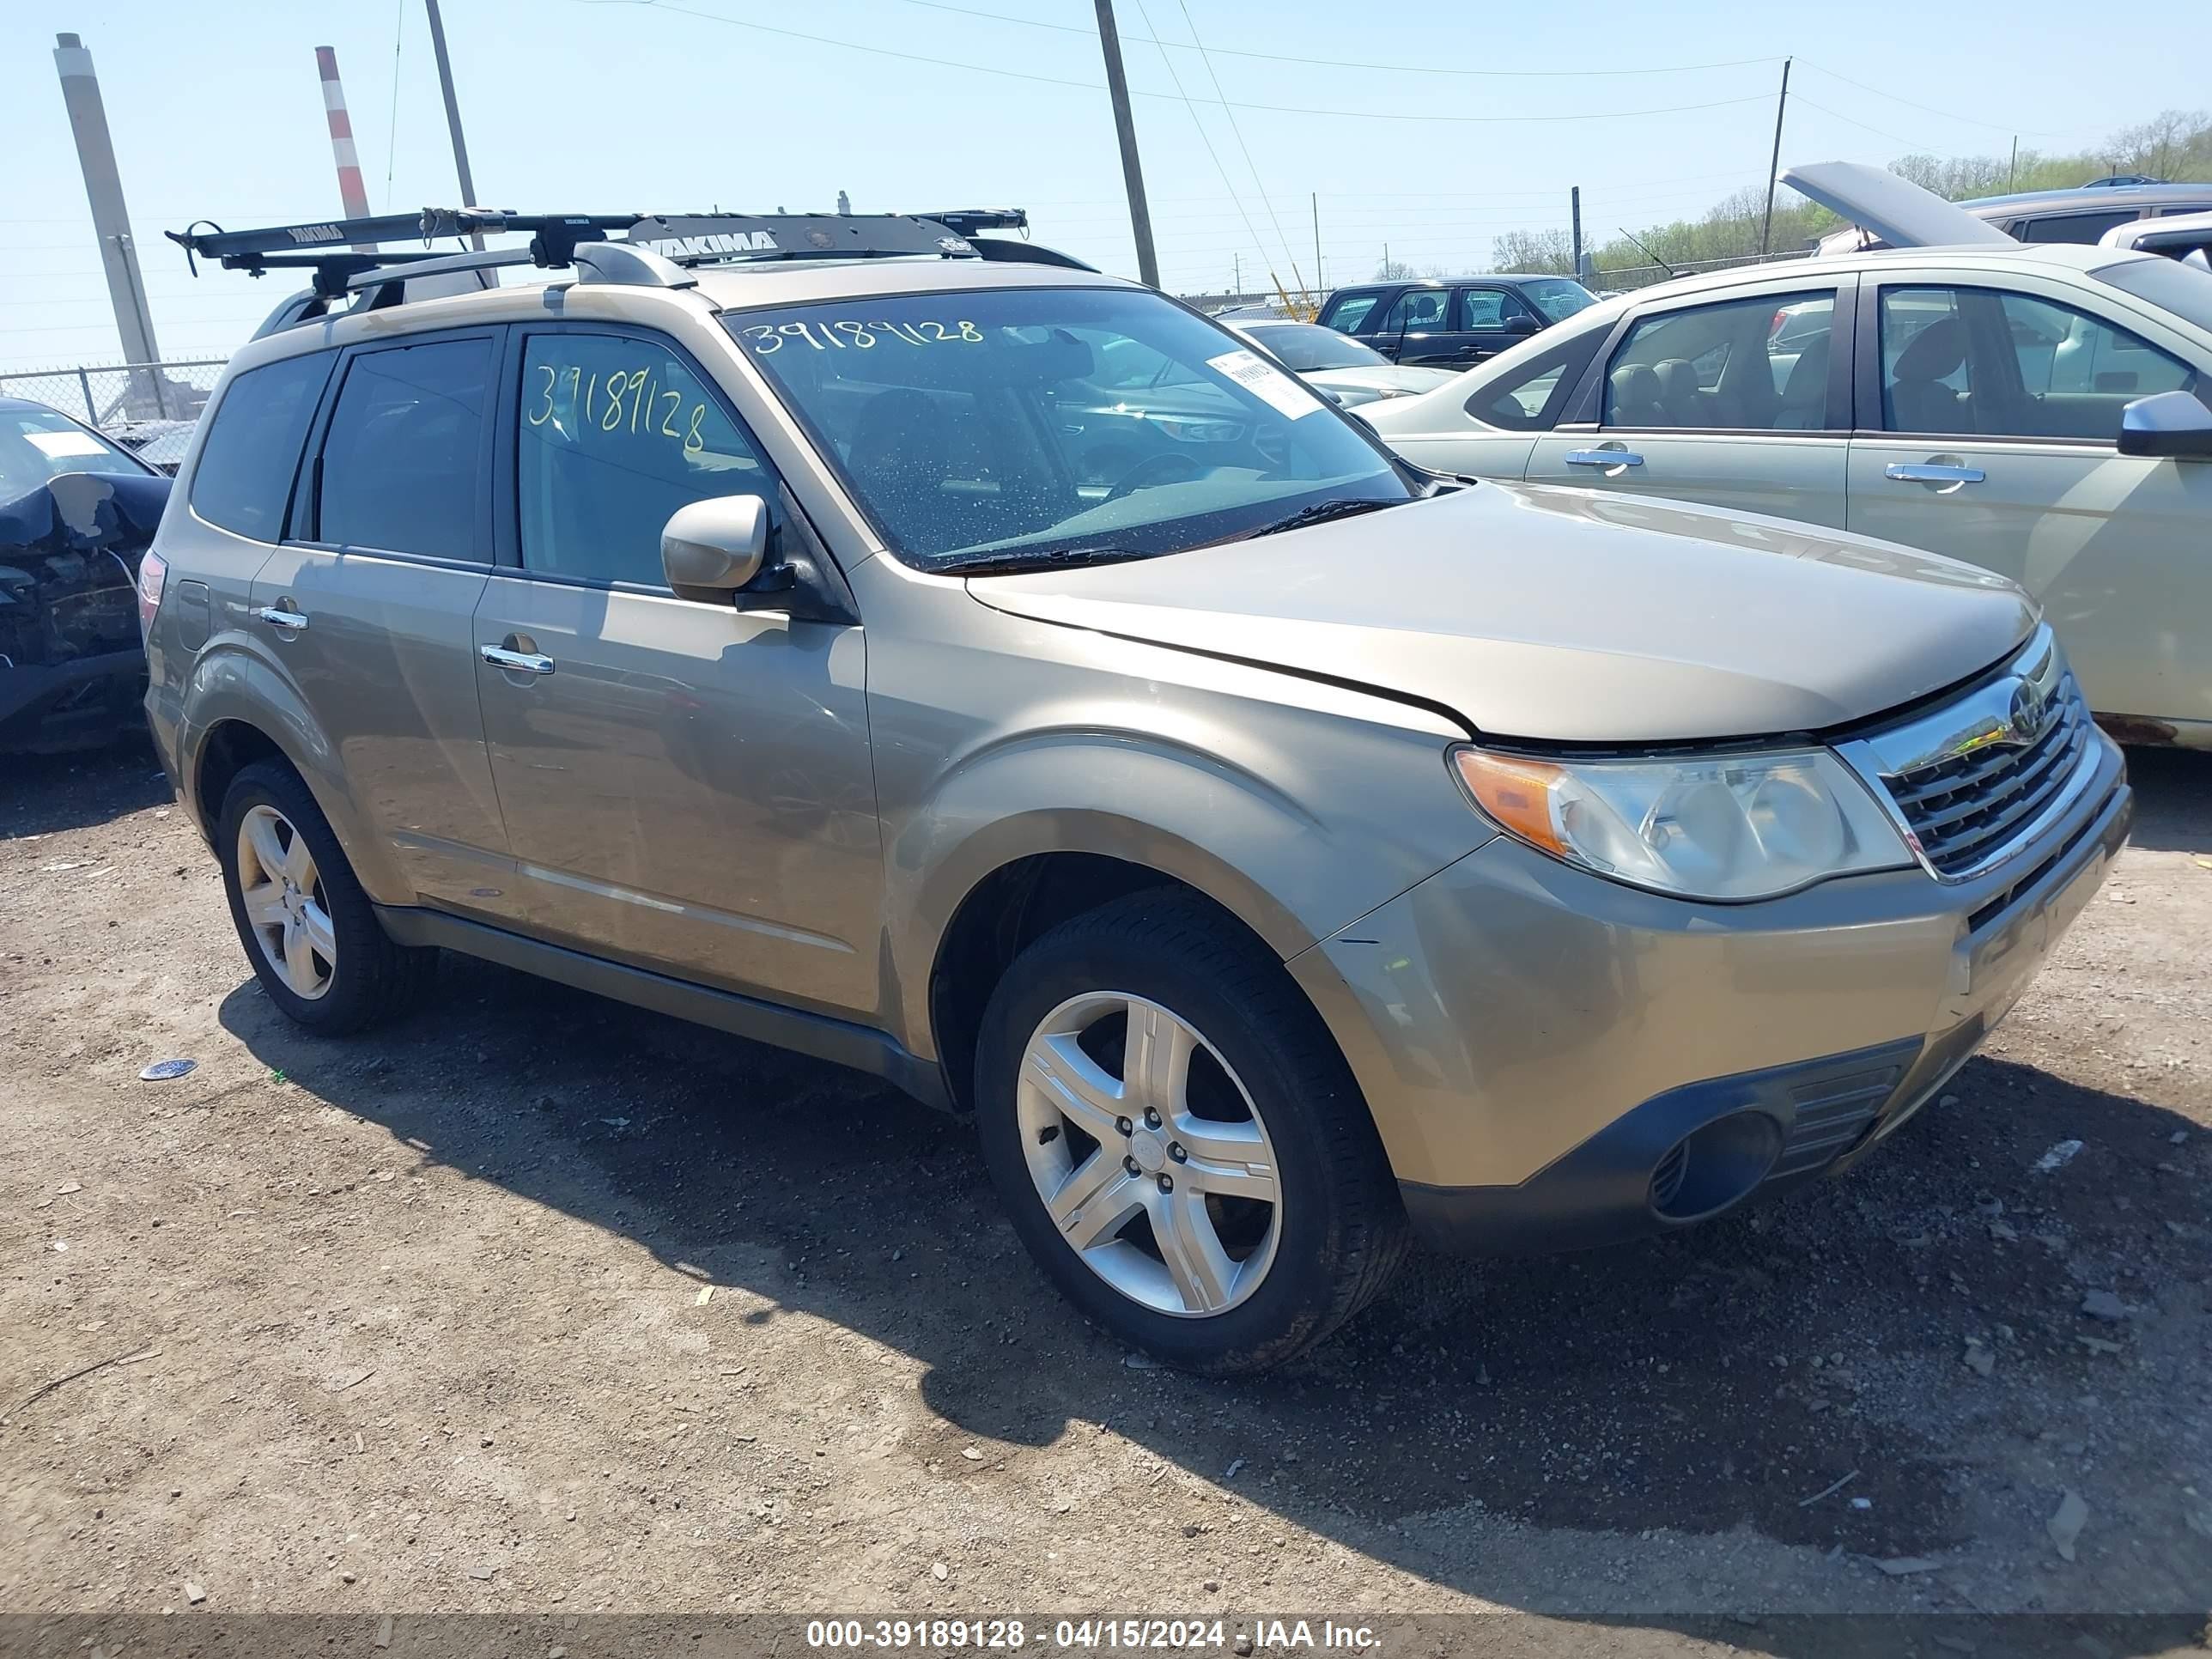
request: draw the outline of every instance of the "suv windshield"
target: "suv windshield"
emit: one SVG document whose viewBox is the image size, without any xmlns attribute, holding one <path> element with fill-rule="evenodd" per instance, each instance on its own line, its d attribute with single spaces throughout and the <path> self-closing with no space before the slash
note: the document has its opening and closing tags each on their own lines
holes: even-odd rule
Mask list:
<svg viewBox="0 0 2212 1659">
<path fill-rule="evenodd" d="M 1398 503 L 1417 493 L 1375 445 L 1293 377 L 1215 325 L 1152 293 L 1114 289 L 1021 289 L 886 296 L 731 313 L 723 319 L 833 465 L 886 545 L 910 564 L 937 569 L 1162 554 L 1255 533 L 1322 502 Z"/>
<path fill-rule="evenodd" d="M 0 408 L 0 501 L 12 501 L 45 484 L 50 478 L 64 473 L 84 472 L 146 477 L 149 469 L 102 437 L 56 411 L 40 408 Z"/>
<path fill-rule="evenodd" d="M 1358 368 L 1390 367 L 1389 360 L 1369 346 L 1337 332 L 1334 329 L 1305 323 L 1254 325 L 1249 336 L 1286 367 L 1301 373 Z"/>
<path fill-rule="evenodd" d="M 1516 285 L 1521 295 L 1552 323 L 1561 321 L 1597 302 L 1595 296 L 1578 283 L 1563 278 L 1522 279 Z"/>
</svg>

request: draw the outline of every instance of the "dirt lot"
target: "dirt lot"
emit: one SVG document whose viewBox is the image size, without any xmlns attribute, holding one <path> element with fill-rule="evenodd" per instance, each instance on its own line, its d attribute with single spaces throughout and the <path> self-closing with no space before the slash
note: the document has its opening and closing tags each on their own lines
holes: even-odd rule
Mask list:
<svg viewBox="0 0 2212 1659">
<path fill-rule="evenodd" d="M 1673 1241 L 1559 1261 L 1419 1262 L 1351 1330 L 1296 1370 L 1234 1386 L 1139 1368 L 1047 1291 L 1000 1218 L 966 1133 L 860 1078 L 454 958 L 431 1006 L 380 1038 L 321 1042 L 282 1023 L 246 970 L 207 851 L 136 747 L 88 760 L 5 763 L 0 805 L 0 1610 L 237 1613 L 258 1610 L 1334 1611 L 1525 1608 L 1662 1632 L 1710 1616 L 1863 1611 L 2149 1610 L 2202 1616 L 2212 1602 L 2212 760 L 2142 753 L 2137 842 L 2025 1002 L 1950 1093 L 1851 1177 Z M 2069 1491 L 2087 1507 L 2070 1561 L 2045 1528 Z M 142 1066 L 175 1054 L 200 1062 L 181 1082 L 141 1083 Z M 29 1399 L 40 1383 L 125 1354 L 134 1357 Z"/>
</svg>

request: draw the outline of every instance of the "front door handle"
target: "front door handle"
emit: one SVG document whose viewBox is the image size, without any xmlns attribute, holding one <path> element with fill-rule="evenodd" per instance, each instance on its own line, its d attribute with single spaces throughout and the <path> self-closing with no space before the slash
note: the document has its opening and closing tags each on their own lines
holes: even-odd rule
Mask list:
<svg viewBox="0 0 2212 1659">
<path fill-rule="evenodd" d="M 254 614 L 260 619 L 285 634 L 296 634 L 308 628 L 310 618 L 304 613 L 272 605 L 259 608 Z"/>
<path fill-rule="evenodd" d="M 1885 467 L 1885 477 L 1897 481 L 1954 485 L 1984 482 L 1986 474 L 1982 469 L 1958 465 L 1893 463 Z"/>
<path fill-rule="evenodd" d="M 1643 465 L 1644 457 L 1631 451 L 1599 448 L 1571 451 L 1566 453 L 1564 460 L 1570 465 L 1614 468 Z"/>
<path fill-rule="evenodd" d="M 483 660 L 503 670 L 539 675 L 553 673 L 556 665 L 551 658 L 539 653 L 514 650 L 488 644 L 479 647 Z"/>
</svg>

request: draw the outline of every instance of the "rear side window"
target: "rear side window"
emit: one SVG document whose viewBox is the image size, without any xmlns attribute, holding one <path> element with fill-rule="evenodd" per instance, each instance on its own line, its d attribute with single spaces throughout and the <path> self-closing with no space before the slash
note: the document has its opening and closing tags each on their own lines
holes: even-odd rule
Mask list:
<svg viewBox="0 0 2212 1659">
<path fill-rule="evenodd" d="M 1511 431 L 1547 430 L 1558 421 L 1561 406 L 1595 349 L 1598 340 L 1586 331 L 1526 360 L 1521 367 L 1487 384 L 1472 396 L 1465 405 L 1468 414 L 1487 424 Z"/>
<path fill-rule="evenodd" d="M 1501 289 L 1468 289 L 1459 290 L 1462 313 L 1455 326 L 1462 331 L 1495 330 L 1502 327 L 1508 318 L 1531 313 L 1517 297 Z"/>
<path fill-rule="evenodd" d="M 1401 292 L 1384 318 L 1381 331 L 1387 334 L 1443 328 L 1450 291 L 1443 289 L 1419 289 Z"/>
<path fill-rule="evenodd" d="M 314 352 L 246 371 L 233 378 L 210 419 L 191 485 L 191 505 L 203 520 L 238 534 L 266 542 L 280 540 L 283 517 L 304 440 L 331 367 L 333 353 Z"/>
<path fill-rule="evenodd" d="M 1808 430 L 1824 428 L 1832 351 L 1834 291 L 1768 295 L 1659 313 L 1637 321 L 1609 365 L 1601 422 L 1608 427 Z"/>
<path fill-rule="evenodd" d="M 2027 221 L 2017 233 L 2020 240 L 2031 243 L 2095 244 L 2105 232 L 2121 224 L 2133 222 L 2139 216 L 2138 210 L 2131 209 L 2056 215 Z"/>
<path fill-rule="evenodd" d="M 1361 294 L 1348 296 L 1339 301 L 1325 318 L 1325 325 L 1347 334 L 1358 332 L 1374 311 L 1380 296 L 1375 294 Z"/>
<path fill-rule="evenodd" d="M 479 483 L 493 344 L 487 337 L 434 342 L 362 354 L 349 363 L 324 441 L 317 538 L 325 543 L 459 560 L 479 559 Z"/>
<path fill-rule="evenodd" d="M 636 337 L 563 331 L 531 335 L 526 343 L 517 459 L 520 538 L 523 566 L 529 570 L 591 580 L 664 586 L 659 538 L 666 520 L 678 508 L 708 497 L 752 494 L 766 500 L 773 524 L 777 515 L 775 479 L 750 441 L 688 366 L 669 348 Z"/>
</svg>

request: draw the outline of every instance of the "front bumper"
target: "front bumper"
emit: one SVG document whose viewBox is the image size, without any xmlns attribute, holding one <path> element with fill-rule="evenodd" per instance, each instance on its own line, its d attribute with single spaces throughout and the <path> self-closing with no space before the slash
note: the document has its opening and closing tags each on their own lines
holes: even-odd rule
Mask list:
<svg viewBox="0 0 2212 1659">
<path fill-rule="evenodd" d="M 2097 889 L 2134 816 L 2119 750 L 2100 737 L 2096 772 L 2071 812 L 2007 865 L 1974 883 L 1941 884 L 1917 870 L 1835 880 L 1783 899 L 1749 905 L 1692 904 L 1603 881 L 1501 837 L 1293 960 L 1290 965 L 1337 1037 L 1365 1094 L 1419 1233 L 1432 1246 L 1486 1252 L 1573 1248 L 1661 1231 L 1717 1211 L 1655 1202 L 1671 1148 L 1722 1119 L 1753 1127 L 1754 1187 L 1784 1184 L 1852 1161 L 1929 1099 L 2019 998 L 2055 941 Z"/>
<path fill-rule="evenodd" d="M 80 657 L 59 665 L 0 665 L 0 752 L 52 753 L 100 744 L 138 726 L 139 696 L 146 683 L 146 659 L 143 650 L 132 649 Z"/>
</svg>

